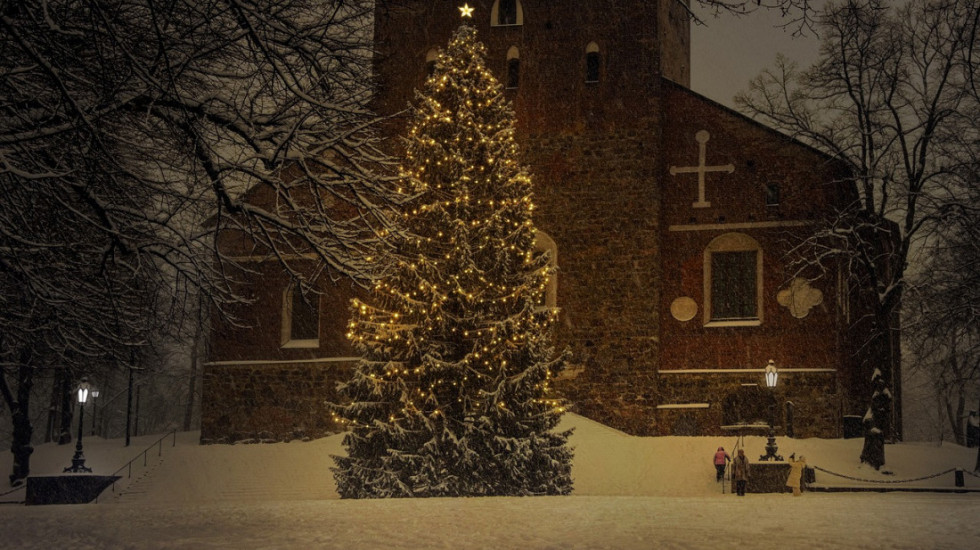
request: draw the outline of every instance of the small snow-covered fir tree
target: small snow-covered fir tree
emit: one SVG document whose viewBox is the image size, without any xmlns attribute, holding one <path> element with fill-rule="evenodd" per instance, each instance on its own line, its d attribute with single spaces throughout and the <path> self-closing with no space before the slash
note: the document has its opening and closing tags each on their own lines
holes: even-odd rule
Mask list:
<svg viewBox="0 0 980 550">
<path fill-rule="evenodd" d="M 862 463 L 867 463 L 877 470 L 885 464 L 884 447 L 885 434 L 879 427 L 887 424 L 889 415 L 891 411 L 892 398 L 891 393 L 885 383 L 883 375 L 879 369 L 875 369 L 872 376 L 873 392 L 871 403 L 863 419 L 865 434 L 865 441 L 860 458 Z"/>
<path fill-rule="evenodd" d="M 472 26 L 461 25 L 416 99 L 413 119 L 409 124 L 403 173 L 408 201 L 401 230 L 392 237 L 392 246 L 378 256 L 382 273 L 368 302 L 354 301 L 348 336 L 362 357 L 350 381 L 340 385 L 340 392 L 350 403 L 338 408 L 338 414 L 351 428 L 344 441 L 348 456 L 334 456 L 337 488 L 343 498 L 567 494 L 571 491 L 569 433 L 553 431 L 564 409 L 562 401 L 549 396 L 551 379 L 564 368 L 565 354 L 555 352 L 550 329 L 557 317 L 556 310 L 541 306 L 550 271 L 547 257 L 534 251 L 532 181 L 518 161 L 513 111 L 484 62 L 485 50 Z"/>
</svg>

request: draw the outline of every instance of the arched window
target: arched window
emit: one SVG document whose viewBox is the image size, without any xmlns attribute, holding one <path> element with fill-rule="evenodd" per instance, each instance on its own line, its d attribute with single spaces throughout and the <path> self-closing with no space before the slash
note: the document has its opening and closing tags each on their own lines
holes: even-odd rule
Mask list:
<svg viewBox="0 0 980 550">
<path fill-rule="evenodd" d="M 536 253 L 547 253 L 549 256 L 548 265 L 553 268 L 557 266 L 557 246 L 554 240 L 544 232 L 537 230 L 535 236 L 534 249 Z M 552 273 L 545 289 L 543 308 L 553 308 L 557 307 L 557 295 L 558 277 L 557 273 Z"/>
<path fill-rule="evenodd" d="M 436 62 L 438 55 L 437 49 L 431 49 L 427 52 L 425 60 L 426 74 L 426 78 L 430 77 L 435 72 Z"/>
<path fill-rule="evenodd" d="M 507 69 L 506 88 L 511 89 L 517 89 L 519 82 L 520 66 L 519 51 L 516 46 L 511 46 L 507 53 Z"/>
<path fill-rule="evenodd" d="M 599 82 L 600 72 L 600 57 L 598 44 L 594 42 L 590 42 L 586 48 L 586 83 L 595 83 Z"/>
<path fill-rule="evenodd" d="M 746 235 L 739 233 L 726 233 L 716 238 L 709 243 L 704 252 L 704 321 L 706 326 L 755 326 L 761 324 L 763 317 L 763 254 L 758 242 Z"/>
<path fill-rule="evenodd" d="M 520 0 L 495 0 L 491 10 L 491 26 L 498 26 L 523 25 L 523 12 Z"/>
<path fill-rule="evenodd" d="M 319 296 L 311 292 L 304 295 L 300 287 L 295 284 L 290 284 L 285 290 L 283 294 L 281 333 L 281 341 L 282 347 L 305 348 L 319 347 Z"/>
</svg>

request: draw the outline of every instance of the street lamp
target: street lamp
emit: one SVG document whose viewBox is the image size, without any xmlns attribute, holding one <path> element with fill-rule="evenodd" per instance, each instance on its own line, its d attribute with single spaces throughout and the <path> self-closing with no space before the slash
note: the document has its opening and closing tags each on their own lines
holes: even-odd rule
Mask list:
<svg viewBox="0 0 980 550">
<path fill-rule="evenodd" d="M 770 416 L 769 429 L 767 443 L 765 448 L 766 454 L 760 457 L 759 461 L 783 461 L 782 457 L 776 454 L 778 448 L 775 441 L 775 434 L 774 430 L 775 418 L 775 406 L 772 402 L 770 405 Z M 765 378 L 767 387 L 774 393 L 778 377 L 778 372 L 774 360 L 770 359 L 765 369 Z"/>
<path fill-rule="evenodd" d="M 778 377 L 778 371 L 775 365 L 774 360 L 770 359 L 765 369 L 766 386 L 771 389 L 771 390 L 775 388 L 777 383 Z"/>
<path fill-rule="evenodd" d="M 79 422 L 77 439 L 76 444 L 76 450 L 72 459 L 72 465 L 64 469 L 64 472 L 70 472 L 74 473 L 85 472 L 92 472 L 91 468 L 85 467 L 85 459 L 83 453 L 82 439 L 83 433 L 83 426 L 84 406 L 90 397 L 95 397 L 98 393 L 90 385 L 85 377 L 83 377 L 77 389 L 77 397 L 79 405 Z"/>
</svg>

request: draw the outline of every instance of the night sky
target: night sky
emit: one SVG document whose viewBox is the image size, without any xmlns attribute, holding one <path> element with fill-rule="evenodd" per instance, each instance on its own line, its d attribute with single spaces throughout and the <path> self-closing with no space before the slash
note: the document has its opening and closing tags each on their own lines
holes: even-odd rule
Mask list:
<svg viewBox="0 0 980 550">
<path fill-rule="evenodd" d="M 706 25 L 691 24 L 692 58 L 691 89 L 727 106 L 733 106 L 733 98 L 735 94 L 746 89 L 749 81 L 764 69 L 773 65 L 777 54 L 781 53 L 798 62 L 803 67 L 808 66 L 815 60 L 818 53 L 819 41 L 810 30 L 805 37 L 794 37 L 792 32 L 795 27 L 784 29 L 776 27 L 782 22 L 778 13 L 762 11 L 738 18 L 727 14 L 716 18 L 709 14 L 703 17 Z M 701 15 L 705 10 L 695 10 Z"/>
</svg>

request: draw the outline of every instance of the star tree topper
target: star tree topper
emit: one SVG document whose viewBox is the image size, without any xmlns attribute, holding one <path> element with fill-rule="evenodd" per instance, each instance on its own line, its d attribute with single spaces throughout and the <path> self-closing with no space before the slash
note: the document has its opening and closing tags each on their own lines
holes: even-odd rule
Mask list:
<svg viewBox="0 0 980 550">
<path fill-rule="evenodd" d="M 461 8 L 460 6 L 459 9 L 463 18 L 471 18 L 474 8 L 468 6 L 468 4 L 464 4 Z"/>
</svg>

